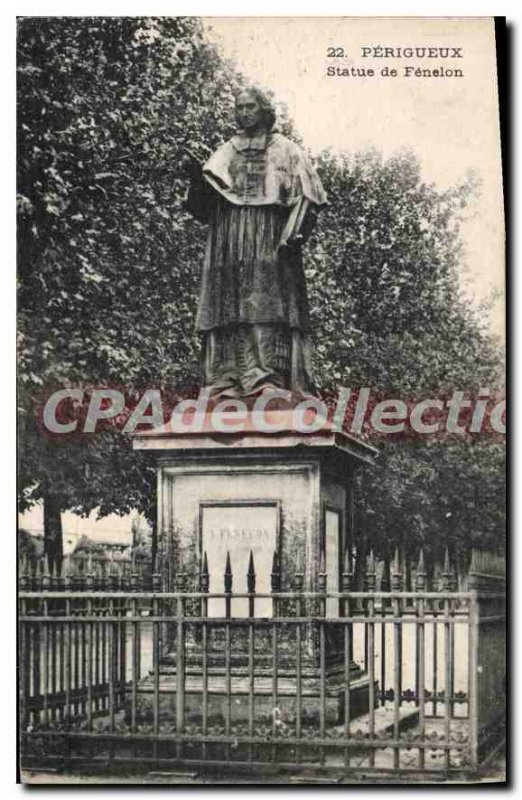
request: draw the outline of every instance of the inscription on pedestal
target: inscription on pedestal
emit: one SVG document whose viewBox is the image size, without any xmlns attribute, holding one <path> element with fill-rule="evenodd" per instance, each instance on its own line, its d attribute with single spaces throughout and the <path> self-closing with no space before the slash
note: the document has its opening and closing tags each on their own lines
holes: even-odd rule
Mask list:
<svg viewBox="0 0 522 800">
<path fill-rule="evenodd" d="M 256 579 L 256 594 L 270 593 L 270 577 L 274 552 L 278 545 L 279 507 L 277 503 L 258 503 L 246 504 L 223 503 L 201 505 L 201 551 L 207 553 L 209 573 L 209 593 L 222 593 L 224 585 L 223 579 L 226 563 L 226 555 L 229 551 L 234 594 L 247 592 L 247 574 L 251 551 L 253 555 Z M 268 598 L 255 598 L 254 612 L 256 617 L 272 617 L 272 601 Z M 231 617 L 248 617 L 248 599 L 234 597 L 231 602 Z M 208 613 L 210 617 L 225 617 L 225 600 L 218 598 L 209 598 Z"/>
</svg>

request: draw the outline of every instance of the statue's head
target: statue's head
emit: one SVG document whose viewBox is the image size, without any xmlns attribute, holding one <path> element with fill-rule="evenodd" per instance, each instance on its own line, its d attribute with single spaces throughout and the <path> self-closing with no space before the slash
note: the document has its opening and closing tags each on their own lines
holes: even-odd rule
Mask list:
<svg viewBox="0 0 522 800">
<path fill-rule="evenodd" d="M 236 103 L 235 107 L 236 115 L 236 119 L 238 126 L 248 132 L 264 129 L 269 131 L 275 123 L 276 116 L 273 104 L 266 94 L 256 87 L 250 87 L 240 91 L 236 96 Z"/>
</svg>

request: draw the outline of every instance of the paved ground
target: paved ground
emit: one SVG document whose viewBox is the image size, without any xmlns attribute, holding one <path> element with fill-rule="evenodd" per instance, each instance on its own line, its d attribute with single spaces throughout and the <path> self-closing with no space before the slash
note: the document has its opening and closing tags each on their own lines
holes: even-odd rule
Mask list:
<svg viewBox="0 0 522 800">
<path fill-rule="evenodd" d="M 236 773 L 204 774 L 200 767 L 188 767 L 174 771 L 154 771 L 138 774 L 125 774 L 122 766 L 117 774 L 90 775 L 82 774 L 62 774 L 57 771 L 25 771 L 22 776 L 23 782 L 34 784 L 58 783 L 63 784 L 163 784 L 193 785 L 270 784 L 287 785 L 291 784 L 312 785 L 335 783 L 351 784 L 363 783 L 370 784 L 416 782 L 425 783 L 469 783 L 470 779 L 466 772 L 465 757 L 468 739 L 468 719 L 455 717 L 450 720 L 450 739 L 458 745 L 450 750 L 450 763 L 460 771 L 450 779 L 444 780 L 446 751 L 437 746 L 437 742 L 445 739 L 445 720 L 441 718 L 426 718 L 426 737 L 433 740 L 433 746 L 424 751 L 425 769 L 434 771 L 431 778 L 420 773 L 400 779 L 392 772 L 394 765 L 394 751 L 384 743 L 393 730 L 394 712 L 392 703 L 388 703 L 374 711 L 374 735 L 383 741 L 382 749 L 371 750 L 363 747 L 365 739 L 361 738 L 361 748 L 354 749 L 351 754 L 351 766 L 358 771 L 346 774 L 343 750 L 332 748 L 325 753 L 325 762 L 328 772 L 314 771 L 310 773 L 279 774 L 261 777 L 246 777 L 236 768 Z M 404 704 L 400 710 L 400 736 L 405 746 L 401 747 L 400 766 L 412 770 L 421 769 L 419 748 L 414 746 L 419 739 L 418 710 L 413 704 Z M 504 757 L 497 755 L 473 782 L 504 782 L 506 769 Z M 357 738 L 367 736 L 369 727 L 369 714 L 365 714 L 352 723 L 358 729 L 351 731 Z M 343 735 L 343 726 L 328 728 L 328 734 L 334 739 Z M 384 773 L 376 777 L 369 773 L 373 767 Z"/>
<path fill-rule="evenodd" d="M 109 775 L 97 776 L 81 774 L 70 775 L 45 772 L 24 771 L 21 777 L 23 782 L 35 785 L 47 785 L 55 783 L 74 785 L 82 784 L 101 785 L 129 784 L 140 785 L 227 785 L 237 784 L 250 785 L 316 785 L 336 783 L 341 784 L 371 784 L 415 782 L 424 783 L 501 783 L 505 781 L 506 771 L 505 756 L 499 753 L 479 777 L 472 780 L 464 777 L 459 780 L 452 779 L 448 781 L 443 780 L 441 775 L 437 780 L 427 780 L 421 776 L 416 780 L 402 781 L 395 776 L 387 775 L 375 777 L 361 775 L 348 777 L 308 775 L 295 776 L 283 775 L 254 779 L 239 775 L 220 776 L 216 775 L 204 775 L 192 772 L 152 773 L 140 775 Z"/>
</svg>

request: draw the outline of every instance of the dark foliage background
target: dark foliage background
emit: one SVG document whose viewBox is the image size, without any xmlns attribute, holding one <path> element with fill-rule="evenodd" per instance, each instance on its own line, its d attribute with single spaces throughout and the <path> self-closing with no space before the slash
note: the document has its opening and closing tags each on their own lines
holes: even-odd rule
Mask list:
<svg viewBox="0 0 522 800">
<path fill-rule="evenodd" d="M 233 132 L 233 94 L 243 79 L 205 39 L 200 20 L 193 18 L 21 18 L 18 39 L 18 175 L 20 508 L 44 499 L 47 548 L 52 557 L 61 553 L 60 510 L 126 513 L 136 507 L 154 519 L 154 473 L 122 434 L 110 429 L 79 441 L 43 438 L 35 422 L 35 408 L 52 390 L 66 386 L 123 385 L 137 390 L 157 386 L 195 392 L 199 349 L 193 323 L 205 240 L 204 229 L 182 208 L 188 182 L 180 167 L 186 147 L 203 156 Z M 370 386 L 375 393 L 423 398 L 454 390 L 502 387 L 501 355 L 488 334 L 483 312 L 461 301 L 458 277 L 462 259 L 459 231 L 460 216 L 474 186 L 468 183 L 444 192 L 424 182 L 415 154 L 401 153 L 385 161 L 374 151 L 343 157 L 326 152 L 316 162 L 330 199 L 306 252 L 306 268 L 315 334 L 317 383 L 327 392 L 342 386 Z M 359 473 L 357 543 L 361 552 L 371 545 L 385 558 L 396 545 L 415 551 L 420 543 L 435 556 L 447 545 L 463 558 L 472 543 L 499 549 L 504 541 L 504 444 L 486 437 L 453 441 L 383 442 L 377 468 Z M 300 140 L 282 108 L 283 132 Z"/>
</svg>

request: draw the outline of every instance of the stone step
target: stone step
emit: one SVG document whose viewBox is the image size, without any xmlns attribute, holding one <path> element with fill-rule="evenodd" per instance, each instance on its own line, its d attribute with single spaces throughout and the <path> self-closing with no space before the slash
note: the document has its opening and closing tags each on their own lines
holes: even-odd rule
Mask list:
<svg viewBox="0 0 522 800">
<path fill-rule="evenodd" d="M 226 677 L 222 674 L 209 674 L 207 680 L 207 695 L 225 695 L 227 691 Z M 231 693 L 236 696 L 249 696 L 249 676 L 233 674 L 230 679 L 231 687 Z M 273 690 L 272 676 L 256 676 L 254 683 L 254 693 L 255 697 L 266 696 L 272 696 Z M 279 697 L 296 697 L 296 678 L 278 677 L 277 693 Z M 201 674 L 197 675 L 185 675 L 185 694 L 203 695 L 203 680 Z M 159 691 L 161 693 L 176 694 L 176 673 L 171 671 L 161 673 Z M 302 679 L 302 697 L 318 697 L 320 693 L 319 678 Z M 153 676 L 151 675 L 139 683 L 138 693 L 153 693 L 154 689 Z M 351 691 L 356 692 L 363 686 L 368 686 L 368 676 L 362 675 L 350 682 Z M 338 697 L 341 690 L 338 684 L 330 685 L 327 681 L 326 692 L 326 697 Z"/>
<path fill-rule="evenodd" d="M 382 706 L 374 709 L 374 735 L 379 738 L 384 736 L 393 732 L 395 720 L 393 707 Z M 419 719 L 419 709 L 401 706 L 399 710 L 399 730 L 403 731 L 416 726 Z M 370 712 L 360 715 L 351 723 L 350 732 L 351 736 L 359 735 L 361 736 L 368 735 L 370 731 Z M 344 725 L 339 725 L 332 728 L 340 737 L 343 733 Z"/>
</svg>

